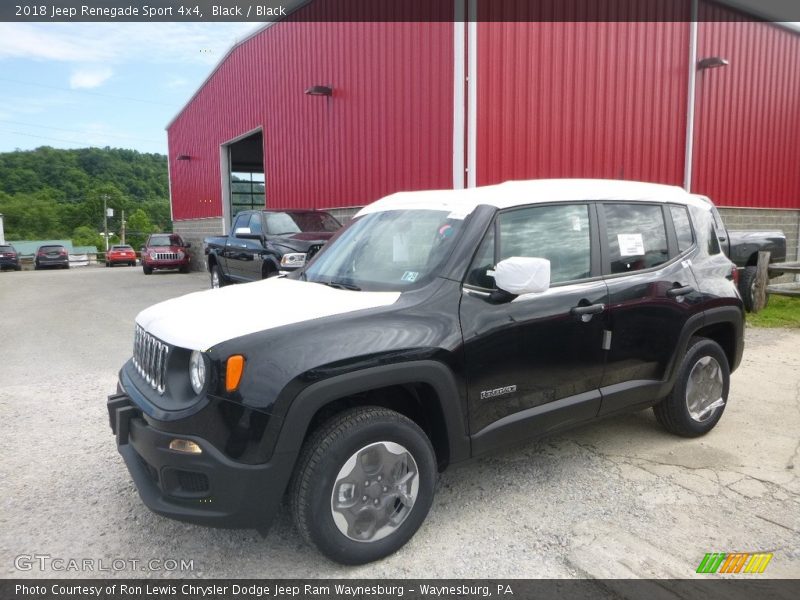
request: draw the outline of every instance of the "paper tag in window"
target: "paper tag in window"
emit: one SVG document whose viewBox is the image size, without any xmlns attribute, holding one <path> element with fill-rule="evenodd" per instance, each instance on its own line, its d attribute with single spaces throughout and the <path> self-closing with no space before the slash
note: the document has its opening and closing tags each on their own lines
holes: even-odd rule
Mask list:
<svg viewBox="0 0 800 600">
<path fill-rule="evenodd" d="M 620 256 L 641 256 L 645 254 L 643 239 L 642 234 L 618 234 L 618 242 L 620 250 Z"/>
<path fill-rule="evenodd" d="M 447 216 L 447 220 L 464 220 L 469 213 L 469 211 L 464 209 L 457 209 L 450 212 Z"/>
<path fill-rule="evenodd" d="M 580 232 L 582 229 L 581 221 L 580 217 L 576 216 L 573 216 L 571 220 L 572 222 L 572 230 L 575 231 Z"/>
<path fill-rule="evenodd" d="M 393 236 L 393 257 L 392 259 L 394 263 L 404 263 L 409 261 L 409 250 L 407 236 L 403 234 L 397 234 Z"/>
</svg>

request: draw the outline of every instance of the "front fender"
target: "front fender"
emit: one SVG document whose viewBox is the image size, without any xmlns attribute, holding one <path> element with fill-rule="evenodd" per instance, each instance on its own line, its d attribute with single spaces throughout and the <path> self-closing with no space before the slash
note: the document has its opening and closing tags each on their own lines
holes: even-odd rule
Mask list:
<svg viewBox="0 0 800 600">
<path fill-rule="evenodd" d="M 283 455 L 298 455 L 311 420 L 317 411 L 334 400 L 378 388 L 396 385 L 422 383 L 430 385 L 436 392 L 444 419 L 448 442 L 450 463 L 465 461 L 470 455 L 470 442 L 465 427 L 465 419 L 461 409 L 461 401 L 455 377 L 449 368 L 440 362 L 429 360 L 422 360 L 374 367 L 335 376 L 313 384 L 301 391 L 289 406 L 282 420 L 282 426 L 273 453 Z"/>
</svg>

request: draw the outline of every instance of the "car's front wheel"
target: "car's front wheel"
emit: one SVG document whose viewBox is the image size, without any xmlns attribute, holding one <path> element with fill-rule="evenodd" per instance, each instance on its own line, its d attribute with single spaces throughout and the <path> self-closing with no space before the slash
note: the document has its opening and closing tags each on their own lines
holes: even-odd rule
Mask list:
<svg viewBox="0 0 800 600">
<path fill-rule="evenodd" d="M 727 358 L 723 350 L 715 341 L 700 337 L 690 339 L 689 346 L 679 368 L 676 380 L 670 395 L 653 408 L 656 417 L 660 424 L 672 433 L 686 437 L 696 437 L 706 433 L 713 429 L 720 419 L 726 407 L 730 382 L 730 371 Z"/>
<path fill-rule="evenodd" d="M 145 275 L 149 275 L 152 274 L 153 270 L 153 268 L 145 265 L 143 265 L 143 272 Z"/>
<path fill-rule="evenodd" d="M 380 559 L 398 550 L 412 537 L 424 520 L 432 503 L 437 471 L 435 455 L 430 440 L 417 424 L 395 411 L 378 407 L 359 407 L 342 412 L 320 426 L 304 444 L 291 487 L 291 504 L 294 521 L 303 538 L 332 560 L 344 564 L 363 564 Z"/>
<path fill-rule="evenodd" d="M 228 284 L 219 266 L 215 264 L 211 268 L 210 272 L 210 276 L 211 288 L 214 289 L 223 287 Z"/>
</svg>

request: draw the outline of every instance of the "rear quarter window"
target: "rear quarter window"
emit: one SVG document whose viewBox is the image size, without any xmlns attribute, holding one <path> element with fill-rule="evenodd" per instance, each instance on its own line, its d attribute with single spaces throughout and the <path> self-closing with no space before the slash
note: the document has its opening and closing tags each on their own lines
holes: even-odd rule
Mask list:
<svg viewBox="0 0 800 600">
<path fill-rule="evenodd" d="M 670 205 L 670 211 L 677 239 L 678 249 L 681 253 L 689 249 L 694 244 L 694 237 L 687 207 L 684 206 Z"/>
</svg>

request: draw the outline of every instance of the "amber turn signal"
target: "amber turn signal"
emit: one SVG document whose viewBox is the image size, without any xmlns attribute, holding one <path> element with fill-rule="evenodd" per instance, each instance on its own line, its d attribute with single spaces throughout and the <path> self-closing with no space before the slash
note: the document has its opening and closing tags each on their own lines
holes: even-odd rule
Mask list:
<svg viewBox="0 0 800 600">
<path fill-rule="evenodd" d="M 227 392 L 233 392 L 237 390 L 242 376 L 245 361 L 243 355 L 232 355 L 227 360 L 225 386 Z"/>
</svg>

